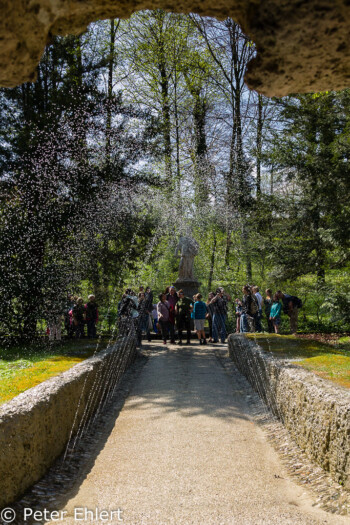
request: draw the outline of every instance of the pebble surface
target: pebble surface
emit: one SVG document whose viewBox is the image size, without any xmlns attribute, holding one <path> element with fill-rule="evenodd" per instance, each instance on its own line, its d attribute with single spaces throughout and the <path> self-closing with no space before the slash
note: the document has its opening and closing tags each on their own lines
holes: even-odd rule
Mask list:
<svg viewBox="0 0 350 525">
<path fill-rule="evenodd" d="M 244 391 L 238 371 L 227 374 L 216 357 L 212 347 L 194 343 L 189 346 L 161 345 L 152 342 L 148 347 L 150 355 L 131 391 L 103 447 L 81 485 L 70 494 L 65 504 L 65 525 L 75 525 L 74 513 L 76 508 L 123 511 L 108 521 L 87 519 L 84 523 L 114 523 L 159 525 L 172 524 L 224 525 L 322 524 L 341 525 L 350 523 L 349 517 L 333 515 L 313 506 L 315 502 L 311 494 L 292 479 L 281 459 L 270 443 L 261 427 L 252 418 L 248 392 Z"/>
</svg>

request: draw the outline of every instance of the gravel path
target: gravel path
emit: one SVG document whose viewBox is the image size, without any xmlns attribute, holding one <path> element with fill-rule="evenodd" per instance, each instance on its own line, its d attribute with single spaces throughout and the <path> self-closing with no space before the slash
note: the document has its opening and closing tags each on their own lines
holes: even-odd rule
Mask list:
<svg viewBox="0 0 350 525">
<path fill-rule="evenodd" d="M 195 345 L 179 347 L 171 345 L 165 347 L 151 343 L 152 352 L 121 412 L 110 435 L 91 470 L 75 494 L 71 495 L 65 507 L 66 515 L 64 521 L 66 525 L 78 523 L 114 523 L 159 525 L 164 524 L 232 525 L 287 524 L 349 524 L 349 518 L 334 516 L 312 506 L 312 496 L 290 479 L 279 457 L 267 440 L 263 430 L 249 417 L 250 409 L 242 383 L 226 373 L 214 355 L 212 347 Z M 84 521 L 74 520 L 74 511 L 81 518 L 86 510 L 73 510 L 79 508 L 97 509 L 101 511 L 122 509 L 119 515 L 115 512 L 112 520 L 90 520 L 91 514 L 86 514 Z"/>
</svg>

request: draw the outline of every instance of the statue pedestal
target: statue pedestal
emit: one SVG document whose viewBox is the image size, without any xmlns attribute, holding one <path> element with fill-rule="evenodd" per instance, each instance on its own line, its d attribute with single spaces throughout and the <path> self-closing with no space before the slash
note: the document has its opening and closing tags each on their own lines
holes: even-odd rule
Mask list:
<svg viewBox="0 0 350 525">
<path fill-rule="evenodd" d="M 190 298 L 191 300 L 193 297 L 193 295 L 198 294 L 201 283 L 195 280 L 187 280 L 179 278 L 178 278 L 174 284 L 177 290 L 183 289 L 185 296 Z"/>
</svg>

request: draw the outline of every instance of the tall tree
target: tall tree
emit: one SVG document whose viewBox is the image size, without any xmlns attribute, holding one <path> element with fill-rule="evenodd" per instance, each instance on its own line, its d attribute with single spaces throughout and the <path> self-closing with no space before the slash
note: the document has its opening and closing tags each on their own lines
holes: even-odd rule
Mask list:
<svg viewBox="0 0 350 525">
<path fill-rule="evenodd" d="M 56 307 L 60 308 L 65 296 L 65 292 L 72 282 L 72 274 L 78 283 L 87 265 L 83 257 L 86 245 L 94 243 L 94 238 L 99 235 L 98 228 L 115 209 L 102 206 L 118 188 L 128 186 L 129 191 L 139 183 L 146 183 L 150 180 L 140 174 L 136 175 L 132 167 L 140 159 L 146 143 L 143 130 L 147 125 L 147 115 L 133 112 L 123 106 L 119 96 L 113 98 L 110 136 L 106 137 L 105 129 L 106 115 L 106 94 L 100 90 L 100 73 L 109 64 L 93 51 L 88 34 L 78 37 L 56 38 L 48 48 L 38 67 L 38 77 L 35 83 L 1 91 L 2 117 L 0 159 L 1 202 L 0 207 L 0 288 L 2 299 L 0 331 L 29 339 L 35 336 L 38 319 L 42 318 L 48 303 L 52 304 L 52 297 L 56 295 Z M 132 118 L 144 121 L 140 131 L 131 133 L 125 130 L 125 121 Z M 110 139 L 112 167 L 106 171 L 105 152 Z"/>
<path fill-rule="evenodd" d="M 284 134 L 275 134 L 274 147 L 271 153 L 272 161 L 285 175 L 285 183 L 293 190 L 288 197 L 284 199 L 284 214 L 287 234 L 284 241 L 289 247 L 278 246 L 280 263 L 286 276 L 294 276 L 315 271 L 319 284 L 324 283 L 326 270 L 330 262 L 328 258 L 329 250 L 333 250 L 333 265 L 343 265 L 348 256 L 350 225 L 350 209 L 347 197 L 350 189 L 350 183 L 348 159 L 350 154 L 349 138 L 350 106 L 349 89 L 338 93 L 334 92 L 302 95 L 286 98 L 276 102 L 280 110 L 280 116 L 284 122 Z M 338 254 L 338 260 L 334 262 L 334 253 Z"/>
<path fill-rule="evenodd" d="M 233 20 L 229 18 L 222 22 L 206 19 L 196 16 L 192 16 L 193 22 L 204 39 L 208 50 L 216 66 L 215 72 L 212 78 L 214 83 L 220 91 L 229 108 L 227 123 L 230 133 L 229 158 L 228 168 L 226 172 L 227 196 L 227 205 L 233 220 L 227 222 L 227 233 L 225 259 L 227 267 L 229 264 L 232 228 L 237 219 L 237 213 L 240 217 L 246 213 L 250 202 L 251 190 L 251 168 L 245 152 L 243 140 L 243 131 L 246 124 L 245 118 L 250 104 L 250 95 L 244 83 L 244 77 L 247 65 L 254 53 L 254 48 L 251 42 L 242 32 L 239 26 Z M 249 249 L 247 221 L 243 219 L 242 242 L 246 248 L 247 270 L 247 277 L 251 280 L 251 266 Z"/>
<path fill-rule="evenodd" d="M 130 74 L 129 83 L 130 100 L 144 107 L 148 107 L 158 114 L 162 138 L 162 143 L 165 177 L 169 189 L 173 188 L 174 184 L 173 171 L 172 114 L 174 101 L 171 89 L 171 80 L 175 67 L 174 47 L 176 42 L 176 35 L 177 15 L 170 15 L 160 9 L 152 12 L 146 12 L 135 15 L 129 20 L 129 38 L 127 42 L 129 53 Z"/>
</svg>

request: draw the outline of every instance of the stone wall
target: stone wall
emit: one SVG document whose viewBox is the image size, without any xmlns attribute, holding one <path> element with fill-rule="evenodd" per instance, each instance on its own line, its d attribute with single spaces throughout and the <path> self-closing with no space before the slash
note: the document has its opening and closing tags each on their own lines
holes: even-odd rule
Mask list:
<svg viewBox="0 0 350 525">
<path fill-rule="evenodd" d="M 222 19 L 230 16 L 241 25 L 244 31 L 256 44 L 257 56 L 250 64 L 246 77 L 249 86 L 269 96 L 281 96 L 291 93 L 342 89 L 349 86 L 350 70 L 350 48 L 348 35 L 349 31 L 350 9 L 349 1 L 310 0 L 302 2 L 298 0 L 220 0 L 216 2 L 208 0 L 49 0 L 1 0 L 0 5 L 0 86 L 10 87 L 35 78 L 37 65 L 46 45 L 54 35 L 80 34 L 91 21 L 115 17 L 126 18 L 136 11 L 147 9 L 163 9 L 180 13 L 193 12 Z"/>
<path fill-rule="evenodd" d="M 122 375 L 136 356 L 135 340 L 130 338 L 121 341 L 112 347 L 78 364 L 69 370 L 26 391 L 0 407 L 0 448 L 1 452 L 0 471 L 0 508 L 16 499 L 29 487 L 42 477 L 47 470 L 64 451 L 71 436 L 75 434 L 81 424 L 88 421 L 92 415 L 106 403 Z"/>
<path fill-rule="evenodd" d="M 229 336 L 229 353 L 239 370 L 249 381 L 272 411 L 283 423 L 301 449 L 305 451 L 309 457 L 323 468 L 328 471 L 334 480 L 343 484 L 346 489 L 350 490 L 350 395 L 349 391 L 317 376 L 315 374 L 266 352 L 254 342 L 240 334 Z"/>
</svg>

